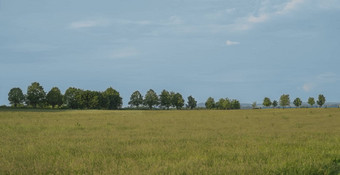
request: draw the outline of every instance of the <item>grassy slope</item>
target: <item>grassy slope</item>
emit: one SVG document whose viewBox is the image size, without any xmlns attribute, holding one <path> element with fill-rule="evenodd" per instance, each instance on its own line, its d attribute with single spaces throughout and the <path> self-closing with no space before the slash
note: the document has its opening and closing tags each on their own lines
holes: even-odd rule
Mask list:
<svg viewBox="0 0 340 175">
<path fill-rule="evenodd" d="M 166 173 L 177 174 L 298 174 L 321 174 L 339 170 L 339 163 L 331 163 L 336 159 L 340 160 L 340 109 L 277 109 L 273 110 L 204 111 L 67 111 L 55 112 L 13 111 L 0 111 L 0 174 L 45 174 L 49 173 L 58 174 L 74 173 L 81 174 L 103 173 L 108 174 L 162 174 Z"/>
</svg>

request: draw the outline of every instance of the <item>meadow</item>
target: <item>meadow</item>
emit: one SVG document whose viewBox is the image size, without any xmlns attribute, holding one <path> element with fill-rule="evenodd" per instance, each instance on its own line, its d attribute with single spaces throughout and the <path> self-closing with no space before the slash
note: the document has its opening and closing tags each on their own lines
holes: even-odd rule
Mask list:
<svg viewBox="0 0 340 175">
<path fill-rule="evenodd" d="M 237 110 L 221 111 L 217 110 L 169 111 L 135 111 L 69 110 L 64 111 L 6 110 L 0 111 L 0 174 L 340 174 L 340 109 L 264 109 L 262 110 Z"/>
</svg>

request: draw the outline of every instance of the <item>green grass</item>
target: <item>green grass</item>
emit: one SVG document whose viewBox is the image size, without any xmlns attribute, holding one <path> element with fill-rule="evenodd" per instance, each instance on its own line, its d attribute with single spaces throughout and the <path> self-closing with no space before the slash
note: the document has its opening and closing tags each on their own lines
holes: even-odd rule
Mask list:
<svg viewBox="0 0 340 175">
<path fill-rule="evenodd" d="M 264 110 L 211 111 L 207 110 L 183 111 L 34 111 L 0 111 L 0 174 L 340 174 L 340 109 L 272 109 Z"/>
</svg>

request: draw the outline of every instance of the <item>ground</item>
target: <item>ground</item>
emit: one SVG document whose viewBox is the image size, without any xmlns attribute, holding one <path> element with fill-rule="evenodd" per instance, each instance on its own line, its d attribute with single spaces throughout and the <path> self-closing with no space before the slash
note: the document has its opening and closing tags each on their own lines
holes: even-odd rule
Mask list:
<svg viewBox="0 0 340 175">
<path fill-rule="evenodd" d="M 42 110 L 0 110 L 0 174 L 336 174 L 340 173 L 340 109 L 264 109 L 262 110 L 245 110 L 221 111 L 217 110 L 169 111 L 116 111 L 86 110 L 82 111 Z"/>
</svg>

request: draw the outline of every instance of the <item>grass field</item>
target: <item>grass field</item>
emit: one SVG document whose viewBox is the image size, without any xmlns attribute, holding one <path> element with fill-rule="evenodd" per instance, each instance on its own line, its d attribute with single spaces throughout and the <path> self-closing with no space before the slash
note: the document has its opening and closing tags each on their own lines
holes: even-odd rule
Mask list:
<svg viewBox="0 0 340 175">
<path fill-rule="evenodd" d="M 209 110 L 195 111 L 32 111 L 0 111 L 0 174 L 340 174 L 340 109 L 269 109 L 261 110 L 210 111 Z"/>
</svg>

